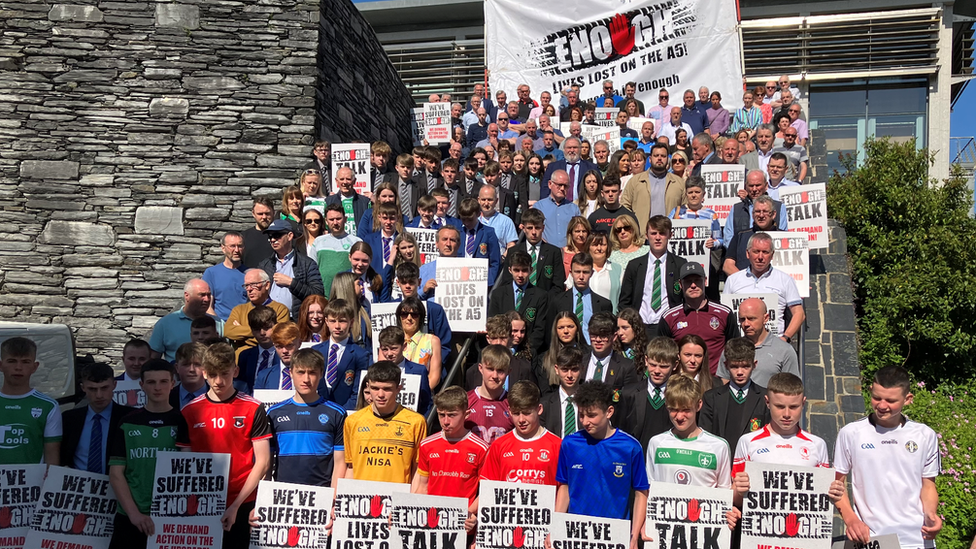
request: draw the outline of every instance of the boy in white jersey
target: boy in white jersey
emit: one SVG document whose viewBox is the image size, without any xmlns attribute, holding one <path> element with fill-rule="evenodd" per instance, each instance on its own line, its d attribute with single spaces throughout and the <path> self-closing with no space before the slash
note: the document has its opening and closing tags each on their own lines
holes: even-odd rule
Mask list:
<svg viewBox="0 0 976 549">
<path fill-rule="evenodd" d="M 848 539 L 866 544 L 873 535 L 897 534 L 902 549 L 935 548 L 935 538 L 943 526 L 938 510 L 939 498 L 935 482 L 941 468 L 937 434 L 927 426 L 910 420 L 902 414 L 903 407 L 911 403 L 910 380 L 906 370 L 896 366 L 889 366 L 879 370 L 875 375 L 871 391 L 872 415 L 844 426 L 838 434 L 834 455 L 837 480 L 832 484 L 830 493 L 845 523 Z M 851 481 L 855 509 L 842 485 L 849 474 Z"/>
<path fill-rule="evenodd" d="M 665 392 L 665 402 L 673 428 L 650 438 L 646 456 L 646 464 L 648 479 L 656 481 L 699 486 L 731 488 L 731 462 L 728 444 L 722 439 L 700 428 L 697 423 L 696 415 L 702 406 L 701 390 L 697 380 L 684 376 L 674 376 L 668 382 Z"/>
<path fill-rule="evenodd" d="M 792 373 L 782 372 L 774 375 L 769 379 L 765 400 L 770 411 L 771 421 L 760 430 L 740 436 L 736 447 L 732 469 L 735 510 L 731 512 L 737 518 L 741 516 L 741 508 L 743 497 L 750 489 L 750 480 L 745 470 L 746 461 L 812 467 L 829 468 L 829 456 L 826 444 L 822 438 L 800 429 L 799 422 L 805 402 L 804 389 L 801 379 Z"/>
</svg>

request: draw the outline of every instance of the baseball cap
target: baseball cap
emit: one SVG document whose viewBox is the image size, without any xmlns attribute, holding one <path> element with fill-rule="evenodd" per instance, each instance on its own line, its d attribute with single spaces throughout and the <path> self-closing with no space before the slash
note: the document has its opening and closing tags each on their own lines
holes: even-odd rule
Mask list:
<svg viewBox="0 0 976 549">
<path fill-rule="evenodd" d="M 694 261 L 689 261 L 681 266 L 679 273 L 679 279 L 683 279 L 689 276 L 696 275 L 700 276 L 704 278 L 706 276 L 703 267 L 698 263 Z"/>
<path fill-rule="evenodd" d="M 292 227 L 290 223 L 286 220 L 281 219 L 277 219 L 272 222 L 263 232 L 266 234 L 275 233 L 294 232 Z"/>
</svg>

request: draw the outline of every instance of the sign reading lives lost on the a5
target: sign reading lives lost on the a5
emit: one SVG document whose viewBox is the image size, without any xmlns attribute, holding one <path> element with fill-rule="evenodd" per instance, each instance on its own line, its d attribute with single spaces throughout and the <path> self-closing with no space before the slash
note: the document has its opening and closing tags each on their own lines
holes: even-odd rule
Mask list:
<svg viewBox="0 0 976 549">
<path fill-rule="evenodd" d="M 332 532 L 332 549 L 391 549 L 391 527 L 390 518 L 392 510 L 392 493 L 397 492 L 409 492 L 410 484 L 404 484 L 357 480 L 343 478 L 338 480 L 334 507 L 335 511 L 335 519 Z"/>
<path fill-rule="evenodd" d="M 437 260 L 435 277 L 437 281 L 435 301 L 444 308 L 452 331 L 457 332 L 477 332 L 485 330 L 487 311 L 488 259 L 454 258 L 441 257 Z M 483 242 L 480 246 L 488 246 Z"/>
</svg>

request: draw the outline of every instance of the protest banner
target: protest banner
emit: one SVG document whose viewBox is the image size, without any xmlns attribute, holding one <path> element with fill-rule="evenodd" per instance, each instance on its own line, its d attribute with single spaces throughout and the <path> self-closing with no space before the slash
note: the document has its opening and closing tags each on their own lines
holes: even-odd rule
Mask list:
<svg viewBox="0 0 976 549">
<path fill-rule="evenodd" d="M 487 311 L 488 259 L 454 258 L 441 257 L 437 260 L 435 277 L 438 284 L 435 295 L 436 302 L 444 308 L 452 331 L 457 332 L 476 332 L 485 330 Z M 488 245 L 482 242 L 482 248 Z M 481 253 L 487 253 L 485 249 Z"/>
<path fill-rule="evenodd" d="M 341 144 L 333 144 L 332 151 L 331 173 L 335 176 L 340 168 L 347 167 L 352 169 L 355 179 L 354 190 L 359 193 L 371 192 L 373 183 L 370 179 L 370 143 L 343 143 Z"/>
<path fill-rule="evenodd" d="M 515 0 L 488 0 L 485 4 L 485 51 L 490 87 L 494 90 L 514 90 L 522 83 L 527 84 L 535 94 L 545 90 L 556 96 L 564 88 L 577 83 L 580 87 L 579 98 L 593 98 L 603 94 L 602 84 L 607 78 L 619 83 L 629 80 L 636 82 L 636 91 L 649 107 L 656 103 L 657 89 L 666 88 L 673 97 L 679 97 L 685 88 L 696 86 L 695 82 L 708 82 L 711 89 L 742 90 L 742 70 L 735 3 L 716 0 L 675 0 L 667 2 L 623 4 L 615 0 L 571 0 L 560 4 L 557 8 Z"/>
<path fill-rule="evenodd" d="M 254 513 L 259 523 L 259 527 L 252 527 L 250 531 L 250 549 L 267 549 L 288 547 L 309 548 L 327 547 L 328 541 L 328 528 L 333 500 L 333 488 L 261 480 L 257 489 Z"/>
<path fill-rule="evenodd" d="M 372 346 L 373 362 L 379 361 L 379 334 L 382 329 L 388 326 L 398 325 L 398 320 L 396 317 L 396 310 L 399 305 L 397 302 L 391 303 L 376 303 L 372 304 L 370 314 L 372 333 Z"/>
<path fill-rule="evenodd" d="M 332 532 L 332 549 L 390 549 L 391 533 L 390 519 L 392 510 L 392 493 L 397 492 L 409 492 L 411 485 L 392 483 L 357 480 L 340 478 L 337 485 L 334 507 L 335 519 Z"/>
<path fill-rule="evenodd" d="M 589 125 L 583 125 L 581 135 L 592 144 L 604 139 L 608 144 L 609 153 L 612 154 L 621 148 L 620 139 L 620 128 L 616 126 L 610 127 L 595 126 Z"/>
<path fill-rule="evenodd" d="M 835 477 L 834 469 L 792 466 L 746 461 L 745 470 L 749 477 L 750 489 L 743 498 L 741 526 L 741 549 L 765 549 L 771 547 L 780 547 L 784 549 L 830 549 L 832 541 L 834 507 L 828 495 L 830 485 Z"/>
<path fill-rule="evenodd" d="M 632 117 L 628 119 L 627 127 L 636 131 L 640 137 L 642 134 L 642 130 L 644 122 L 651 122 L 653 126 L 654 121 L 653 119 L 644 117 Z"/>
<path fill-rule="evenodd" d="M 626 549 L 630 547 L 631 524 L 629 520 L 611 519 L 564 513 L 553 513 L 550 534 L 552 549 L 578 549 L 582 548 L 605 549 Z"/>
<path fill-rule="evenodd" d="M 616 125 L 616 116 L 619 111 L 617 108 L 605 108 L 599 105 L 595 110 L 595 117 L 594 119 L 597 124 L 602 127 L 612 127 Z"/>
<path fill-rule="evenodd" d="M 833 542 L 831 549 L 901 549 L 900 543 L 897 534 L 887 534 L 878 536 L 872 535 L 868 543 L 862 544 L 849 539 L 842 540 Z"/>
<path fill-rule="evenodd" d="M 784 204 L 787 214 L 789 232 L 804 232 L 809 235 L 809 249 L 828 249 L 828 239 L 826 189 L 824 183 L 801 185 L 781 188 L 779 192 L 780 201 Z"/>
<path fill-rule="evenodd" d="M 393 509 L 392 513 L 393 523 L 392 549 L 466 549 L 466 536 L 464 524 L 467 517 L 468 505 L 468 498 L 437 496 L 400 492 L 395 492 L 392 496 Z"/>
<path fill-rule="evenodd" d="M 715 488 L 667 483 L 652 481 L 650 485 L 644 531 L 655 542 L 651 547 L 719 548 L 730 547 L 731 532 L 726 522 L 726 512 L 731 509 L 733 492 L 726 488 Z"/>
<path fill-rule="evenodd" d="M 264 405 L 266 410 L 278 403 L 288 400 L 294 397 L 296 393 L 294 390 L 276 389 L 255 389 L 253 392 L 253 397 Z"/>
<path fill-rule="evenodd" d="M 451 103 L 439 102 L 435 103 L 423 103 L 424 125 L 424 137 L 430 145 L 449 143 L 451 139 Z"/>
<path fill-rule="evenodd" d="M 25 548 L 72 548 L 107 549 L 111 541 L 118 504 L 108 476 L 59 466 L 51 466 L 41 489 L 39 498 L 30 523 L 30 530 L 26 536 Z"/>
<path fill-rule="evenodd" d="M 150 514 L 154 524 L 154 535 L 149 537 L 147 549 L 209 549 L 222 546 L 223 530 L 220 520 L 227 507 L 227 477 L 229 473 L 230 454 L 179 452 L 157 452 L 153 497 Z"/>
<path fill-rule="evenodd" d="M 424 108 L 422 107 L 411 108 L 412 115 L 411 120 L 411 131 L 414 146 L 421 146 L 426 135 L 425 131 Z"/>
<path fill-rule="evenodd" d="M 113 402 L 120 405 L 134 407 L 138 408 L 145 407 L 146 397 L 142 389 L 138 380 L 129 380 L 127 379 L 116 383 L 116 387 L 113 391 Z"/>
<path fill-rule="evenodd" d="M 542 549 L 552 521 L 552 511 L 555 501 L 555 487 L 546 485 L 532 485 L 481 480 L 479 494 L 478 528 L 476 545 L 478 549 L 508 549 L 515 547 L 522 549 Z"/>
<path fill-rule="evenodd" d="M 712 220 L 672 219 L 672 234 L 669 240 L 669 253 L 682 257 L 689 261 L 693 261 L 701 264 L 707 277 L 709 272 L 711 248 L 705 246 L 706 242 L 712 237 Z"/>
<path fill-rule="evenodd" d="M 744 189 L 746 171 L 745 166 L 740 165 L 702 164 L 701 169 L 701 176 L 706 183 L 704 205 L 718 214 L 720 223 L 724 228 L 726 220 L 730 214 L 732 207 L 741 201 L 737 191 Z"/>
<path fill-rule="evenodd" d="M 30 465 L 0 465 L 0 547 L 20 548 L 24 546 L 35 507 L 40 498 L 42 485 L 47 466 L 43 464 L 34 464 Z"/>
<path fill-rule="evenodd" d="M 406 228 L 406 231 L 414 236 L 417 241 L 417 248 L 416 253 L 420 254 L 421 265 L 438 258 L 438 254 L 436 243 L 437 229 L 410 228 Z"/>
<path fill-rule="evenodd" d="M 770 265 L 790 275 L 796 283 L 797 289 L 801 297 L 806 298 L 810 296 L 810 268 L 808 240 L 805 234 L 799 234 L 787 231 L 769 231 L 768 233 L 772 239 L 774 252 Z"/>
<path fill-rule="evenodd" d="M 757 298 L 762 300 L 766 307 L 769 319 L 765 324 L 766 330 L 775 336 L 779 335 L 776 319 L 777 315 L 778 299 L 778 294 L 774 293 L 749 293 L 727 294 L 721 294 L 721 303 L 731 309 L 738 316 L 740 307 L 743 301 L 750 298 Z"/>
</svg>

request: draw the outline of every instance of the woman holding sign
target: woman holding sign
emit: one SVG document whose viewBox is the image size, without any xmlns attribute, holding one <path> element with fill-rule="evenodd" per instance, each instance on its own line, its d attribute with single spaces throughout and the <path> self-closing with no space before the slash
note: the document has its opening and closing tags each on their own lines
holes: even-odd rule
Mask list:
<svg viewBox="0 0 976 549">
<path fill-rule="evenodd" d="M 426 311 L 422 302 L 417 297 L 408 297 L 397 307 L 396 315 L 399 326 L 403 329 L 406 340 L 406 346 L 404 350 L 405 359 L 425 366 L 428 371 L 428 381 L 431 388 L 436 388 L 440 381 L 442 373 L 442 364 L 441 341 L 437 336 L 421 331 L 426 321 Z"/>
</svg>

